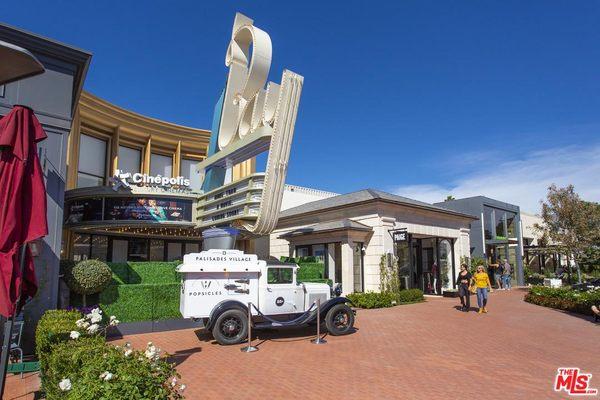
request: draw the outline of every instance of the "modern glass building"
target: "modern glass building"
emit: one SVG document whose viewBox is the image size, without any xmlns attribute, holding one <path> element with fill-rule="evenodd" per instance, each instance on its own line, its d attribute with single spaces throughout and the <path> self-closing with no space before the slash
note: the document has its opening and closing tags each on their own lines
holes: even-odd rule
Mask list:
<svg viewBox="0 0 600 400">
<path fill-rule="evenodd" d="M 205 158 L 211 131 L 182 126 L 141 115 L 119 107 L 84 91 L 79 101 L 67 146 L 67 173 L 61 258 L 77 261 L 93 258 L 111 262 L 180 260 L 185 253 L 200 251 L 200 231 L 197 227 L 196 216 L 202 176 L 195 166 Z M 248 161 L 233 167 L 234 181 L 254 172 L 254 161 Z"/>
<path fill-rule="evenodd" d="M 470 231 L 471 256 L 484 258 L 488 265 L 497 264 L 506 258 L 513 267 L 518 284 L 523 284 L 523 243 L 520 210 L 519 206 L 503 202 L 483 196 L 476 196 L 467 198 L 451 200 L 434 204 L 452 210 L 479 216 L 479 220 L 471 222 Z"/>
</svg>

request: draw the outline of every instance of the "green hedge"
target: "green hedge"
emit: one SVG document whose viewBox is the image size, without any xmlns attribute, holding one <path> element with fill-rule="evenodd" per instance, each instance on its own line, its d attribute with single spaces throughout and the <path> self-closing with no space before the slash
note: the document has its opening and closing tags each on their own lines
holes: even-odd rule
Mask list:
<svg viewBox="0 0 600 400">
<path fill-rule="evenodd" d="M 177 262 L 129 262 L 125 263 L 108 263 L 113 273 L 113 283 L 120 284 L 152 284 L 175 283 L 180 282 L 180 277 L 175 269 L 181 263 Z"/>
<path fill-rule="evenodd" d="M 543 306 L 592 316 L 591 305 L 600 305 L 600 290 L 593 290 L 585 292 L 580 291 L 569 288 L 553 288 L 541 286 L 533 286 L 523 300 L 530 303 Z"/>
<path fill-rule="evenodd" d="M 299 266 L 297 273 L 297 281 L 305 281 L 308 279 L 324 279 L 325 272 L 325 268 L 324 264 L 318 263 L 307 263 Z"/>
<path fill-rule="evenodd" d="M 423 301 L 424 299 L 423 292 L 419 289 L 410 289 L 406 290 L 402 290 L 396 293 L 390 292 L 376 292 L 354 293 L 349 294 L 347 297 L 355 306 L 368 309 L 379 308 L 385 308 L 400 304 L 408 304 Z"/>
<path fill-rule="evenodd" d="M 330 279 L 301 279 L 303 280 L 298 280 L 298 283 L 325 283 L 329 285 L 329 286 L 333 286 L 333 281 Z"/>
<path fill-rule="evenodd" d="M 115 315 L 122 322 L 146 321 L 155 320 L 182 318 L 179 311 L 181 283 L 171 283 L 169 284 L 139 284 L 111 285 L 100 294 L 99 299 L 99 305 L 106 315 Z"/>
</svg>

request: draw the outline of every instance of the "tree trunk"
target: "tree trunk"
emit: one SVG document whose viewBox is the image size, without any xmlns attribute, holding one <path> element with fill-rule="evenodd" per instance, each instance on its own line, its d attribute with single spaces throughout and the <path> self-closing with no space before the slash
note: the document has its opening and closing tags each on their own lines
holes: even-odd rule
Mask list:
<svg viewBox="0 0 600 400">
<path fill-rule="evenodd" d="M 82 305 L 83 307 L 87 307 L 86 299 L 86 295 L 84 293 L 82 296 Z"/>
<path fill-rule="evenodd" d="M 582 282 L 581 272 L 579 264 L 577 260 L 577 258 L 574 254 L 573 259 L 577 271 L 578 277 L 578 283 L 581 284 Z"/>
</svg>

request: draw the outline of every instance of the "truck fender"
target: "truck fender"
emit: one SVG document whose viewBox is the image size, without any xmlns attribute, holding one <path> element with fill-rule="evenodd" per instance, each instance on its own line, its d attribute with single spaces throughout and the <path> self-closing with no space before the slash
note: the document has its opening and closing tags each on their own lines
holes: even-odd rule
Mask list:
<svg viewBox="0 0 600 400">
<path fill-rule="evenodd" d="M 321 305 L 320 316 L 324 317 L 331 308 L 336 305 L 341 304 L 348 303 L 352 305 L 354 304 L 347 298 L 341 296 L 339 297 L 332 298 L 323 304 Z"/>
<path fill-rule="evenodd" d="M 210 331 L 213 327 L 214 321 L 216 321 L 221 314 L 226 311 L 232 309 L 238 309 L 245 312 L 248 312 L 248 306 L 239 301 L 235 300 L 224 300 L 216 305 L 211 312 L 206 325 L 205 328 Z"/>
</svg>

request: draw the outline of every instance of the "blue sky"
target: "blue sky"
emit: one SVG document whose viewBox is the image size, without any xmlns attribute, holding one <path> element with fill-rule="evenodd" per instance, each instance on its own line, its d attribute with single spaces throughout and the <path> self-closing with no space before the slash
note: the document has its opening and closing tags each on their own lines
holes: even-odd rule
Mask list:
<svg viewBox="0 0 600 400">
<path fill-rule="evenodd" d="M 600 77 L 600 2 L 544 1 L 419 1 L 270 2 L 124 1 L 87 2 L 49 1 L 8 2 L 2 5 L 1 21 L 89 50 L 94 56 L 84 88 L 99 96 L 140 113 L 181 124 L 210 129 L 213 107 L 227 75 L 224 59 L 235 11 L 244 12 L 272 36 L 273 56 L 270 79 L 279 83 L 283 67 L 306 76 L 287 182 L 343 193 L 369 186 L 428 201 L 440 201 L 449 193 L 458 197 L 481 194 L 521 204 L 524 209 L 534 212 L 548 185 L 573 183 L 585 199 L 600 201 Z"/>
</svg>

